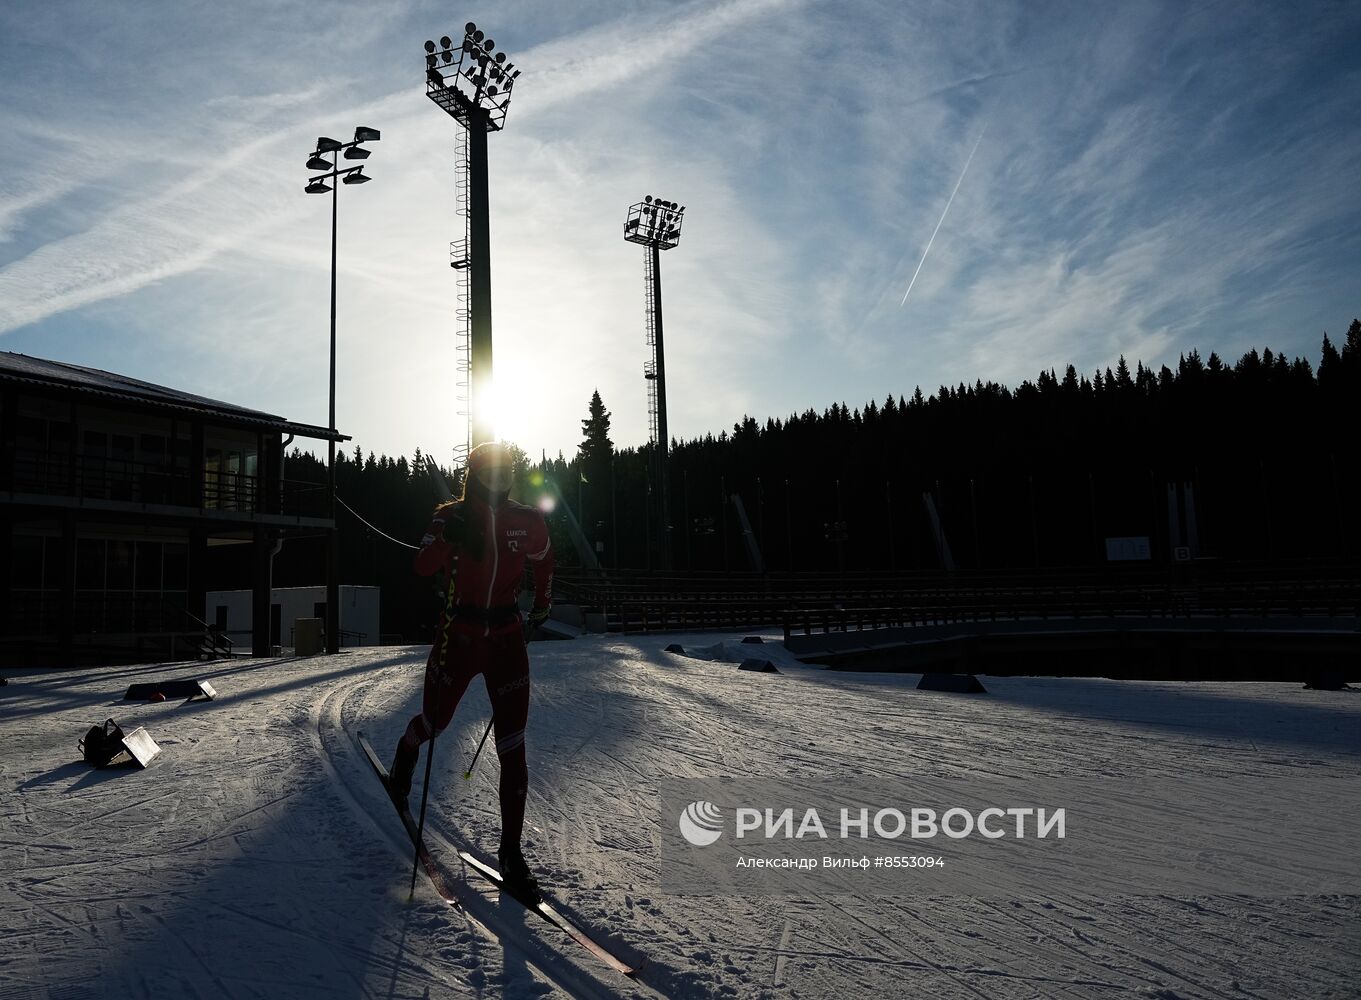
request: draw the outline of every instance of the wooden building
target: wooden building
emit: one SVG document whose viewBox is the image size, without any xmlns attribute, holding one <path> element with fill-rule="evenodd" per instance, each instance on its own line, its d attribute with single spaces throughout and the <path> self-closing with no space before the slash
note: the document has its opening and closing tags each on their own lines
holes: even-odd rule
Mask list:
<svg viewBox="0 0 1361 1000">
<path fill-rule="evenodd" d="M 4 566 L 0 605 L 0 662 L 15 665 L 158 660 L 228 653 L 229 641 L 205 622 L 205 593 L 217 583 L 205 578 L 208 549 L 220 545 L 251 545 L 252 591 L 256 609 L 250 652 L 268 656 L 271 558 L 282 538 L 335 531 L 326 484 L 290 482 L 282 477 L 284 451 L 296 438 L 348 440 L 329 430 L 109 372 L 0 351 L 0 566 Z"/>
</svg>

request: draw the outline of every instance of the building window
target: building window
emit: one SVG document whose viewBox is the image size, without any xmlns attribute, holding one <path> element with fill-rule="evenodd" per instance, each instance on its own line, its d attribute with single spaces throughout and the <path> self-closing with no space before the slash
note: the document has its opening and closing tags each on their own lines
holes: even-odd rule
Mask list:
<svg viewBox="0 0 1361 1000">
<path fill-rule="evenodd" d="M 67 495 L 71 492 L 70 471 L 70 450 L 72 431 L 69 421 L 50 415 L 21 411 L 14 420 L 15 436 L 14 473 L 16 487 L 21 491 L 53 495 Z M 33 404 L 25 400 L 20 405 L 25 408 Z M 59 407 L 49 406 L 53 411 Z"/>
<path fill-rule="evenodd" d="M 109 591 L 120 590 L 132 590 L 134 586 L 133 559 L 134 542 L 122 540 L 110 540 L 107 544 L 106 567 L 106 586 Z"/>
<path fill-rule="evenodd" d="M 168 542 L 163 544 L 163 566 L 162 570 L 163 588 L 167 591 L 184 591 L 187 587 L 188 546 L 184 543 L 174 543 Z"/>
<path fill-rule="evenodd" d="M 141 433 L 138 440 L 138 476 L 139 498 L 142 502 L 168 504 L 174 501 L 173 480 L 169 467 L 168 437 L 159 434 Z"/>
<path fill-rule="evenodd" d="M 13 538 L 11 552 L 12 556 L 9 575 L 10 589 L 39 590 L 44 589 L 47 575 L 46 563 L 47 549 L 45 537 L 17 535 Z"/>
<path fill-rule="evenodd" d="M 113 539 L 81 537 L 77 540 L 75 627 L 77 632 L 133 633 L 137 632 L 184 631 L 189 623 L 177 610 L 187 608 L 187 544 L 135 539 Z M 50 543 L 59 544 L 60 539 L 49 539 Z"/>
<path fill-rule="evenodd" d="M 138 541 L 136 545 L 136 565 L 135 570 L 136 590 L 162 590 L 162 542 L 144 542 Z"/>
<path fill-rule="evenodd" d="M 105 583 L 105 539 L 78 538 L 77 543 L 76 566 L 76 588 L 84 590 L 103 590 Z"/>
<path fill-rule="evenodd" d="M 203 460 L 204 508 L 237 511 L 253 511 L 256 506 L 259 441 L 257 435 L 219 430 L 209 432 L 205 445 Z"/>
</svg>

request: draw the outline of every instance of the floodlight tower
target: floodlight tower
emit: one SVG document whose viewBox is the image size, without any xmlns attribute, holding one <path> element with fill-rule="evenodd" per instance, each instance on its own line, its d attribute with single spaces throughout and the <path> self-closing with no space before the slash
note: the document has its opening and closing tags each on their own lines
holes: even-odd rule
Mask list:
<svg viewBox="0 0 1361 1000">
<path fill-rule="evenodd" d="M 659 568 L 666 570 L 671 568 L 671 550 L 668 483 L 668 440 L 660 267 L 660 251 L 674 248 L 679 242 L 685 209 L 674 201 L 660 200 L 648 194 L 642 201 L 630 206 L 624 226 L 624 239 L 644 246 L 645 321 L 647 343 L 653 355 L 644 365 L 644 376 L 648 386 L 650 433 L 653 444 L 653 479 L 659 495 L 657 504 L 658 522 Z"/>
<path fill-rule="evenodd" d="M 328 443 L 328 486 L 329 516 L 332 523 L 329 533 L 326 569 L 326 630 L 327 652 L 333 655 L 339 651 L 339 537 L 335 526 L 336 516 L 335 446 L 336 352 L 337 219 L 339 182 L 347 185 L 366 184 L 371 178 L 363 173 L 364 163 L 340 169 L 338 162 L 342 149 L 345 160 L 367 160 L 371 151 L 361 144 L 370 141 L 380 141 L 380 131 L 363 125 L 355 128 L 353 141 L 346 143 L 324 136 L 317 139 L 316 149 L 306 163 L 306 169 L 313 172 L 325 171 L 312 177 L 305 188 L 307 194 L 332 194 L 330 313 L 329 410 L 329 428 L 333 436 Z M 267 613 L 269 608 L 255 608 L 255 614 Z M 333 158 L 329 161 L 324 157 L 328 152 Z"/>
<path fill-rule="evenodd" d="M 463 239 L 451 243 L 452 267 L 459 271 L 463 306 L 458 311 L 466 360 L 458 366 L 468 374 L 469 404 L 468 448 L 495 438 L 488 401 L 493 375 L 487 148 L 487 134 L 503 128 L 513 85 L 520 72 L 471 20 L 457 49 L 449 36 L 425 41 L 426 95 L 461 126 L 462 152 L 458 166 L 459 212 L 464 222 Z"/>
</svg>

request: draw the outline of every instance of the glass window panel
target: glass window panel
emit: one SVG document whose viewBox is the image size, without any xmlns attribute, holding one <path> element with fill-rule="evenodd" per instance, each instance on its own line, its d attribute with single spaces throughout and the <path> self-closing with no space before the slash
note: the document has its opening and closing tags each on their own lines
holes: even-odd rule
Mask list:
<svg viewBox="0 0 1361 1000">
<path fill-rule="evenodd" d="M 43 538 L 38 536 L 29 536 L 15 535 L 12 542 L 12 558 L 9 577 L 11 587 L 17 589 L 38 589 L 42 588 L 43 566 Z"/>
<path fill-rule="evenodd" d="M 106 553 L 104 539 L 79 538 L 77 542 L 76 586 L 80 589 L 102 590 L 104 586 Z"/>
<path fill-rule="evenodd" d="M 187 545 L 183 543 L 166 543 L 163 547 L 163 586 L 166 591 L 185 589 L 187 585 Z"/>
<path fill-rule="evenodd" d="M 61 538 L 43 536 L 43 588 L 50 590 L 56 590 L 60 588 L 63 576 L 62 561 L 63 544 Z"/>
<path fill-rule="evenodd" d="M 108 545 L 106 580 L 107 590 L 131 590 L 133 585 L 133 542 L 121 540 L 109 540 Z"/>
<path fill-rule="evenodd" d="M 78 592 L 73 600 L 73 625 L 76 632 L 100 630 L 105 629 L 104 614 L 104 594 L 100 591 Z"/>
<path fill-rule="evenodd" d="M 155 465 L 165 464 L 167 452 L 167 440 L 163 435 L 147 434 L 141 434 L 139 440 L 140 460 L 145 463 Z"/>
<path fill-rule="evenodd" d="M 70 472 L 70 458 L 72 445 L 74 441 L 74 428 L 70 423 L 53 421 L 48 425 L 48 444 L 44 460 L 46 471 L 46 486 L 49 491 L 59 494 L 70 494 L 73 485 Z"/>
<path fill-rule="evenodd" d="M 46 444 L 46 422 L 40 418 L 20 415 L 15 418 L 16 447 L 26 450 L 42 451 Z"/>
<path fill-rule="evenodd" d="M 164 613 L 160 591 L 139 591 L 135 594 L 134 617 L 134 629 L 141 631 L 163 631 L 169 622 L 168 616 Z"/>
<path fill-rule="evenodd" d="M 205 449 L 204 460 L 203 505 L 207 508 L 216 508 L 220 506 L 219 472 L 222 467 L 222 453 L 220 449 L 214 448 Z"/>
<path fill-rule="evenodd" d="M 138 590 L 157 590 L 161 589 L 162 545 L 158 542 L 136 542 L 136 586 Z"/>
</svg>

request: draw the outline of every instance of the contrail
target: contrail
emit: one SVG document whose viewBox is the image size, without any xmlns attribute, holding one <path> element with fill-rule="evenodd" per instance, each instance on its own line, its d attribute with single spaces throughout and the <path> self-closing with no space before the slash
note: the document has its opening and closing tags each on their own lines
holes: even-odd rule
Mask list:
<svg viewBox="0 0 1361 1000">
<path fill-rule="evenodd" d="M 936 236 L 960 187 L 974 155 L 986 131 L 987 122 L 984 126 L 969 155 L 933 232 L 924 250 L 921 258 L 900 304 L 900 308 L 905 304 L 919 274 Z"/>
</svg>

